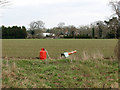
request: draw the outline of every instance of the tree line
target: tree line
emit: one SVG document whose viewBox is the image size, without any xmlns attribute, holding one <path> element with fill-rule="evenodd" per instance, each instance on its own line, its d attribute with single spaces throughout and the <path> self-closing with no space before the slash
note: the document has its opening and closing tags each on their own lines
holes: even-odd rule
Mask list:
<svg viewBox="0 0 120 90">
<path fill-rule="evenodd" d="M 3 26 L 1 27 L 2 31 L 2 38 L 5 39 L 14 39 L 35 38 L 43 38 L 42 34 L 40 33 L 51 33 L 55 34 L 55 38 L 70 38 L 83 39 L 81 38 L 85 39 L 89 39 L 93 38 L 98 39 L 104 39 L 119 38 L 120 36 L 119 24 L 118 21 L 119 21 L 117 17 L 112 17 L 111 19 L 103 21 L 98 21 L 94 22 L 89 25 L 76 27 L 73 25 L 65 26 L 65 23 L 64 22 L 60 22 L 57 27 L 49 28 L 45 28 L 45 23 L 42 21 L 34 21 L 30 23 L 30 27 L 27 31 L 25 27 L 25 26 L 20 27 L 18 26 L 7 27 Z"/>
<path fill-rule="evenodd" d="M 24 26 L 20 27 L 16 26 L 8 27 L 3 26 L 1 27 L 2 33 L 2 39 L 23 39 L 27 37 L 27 35 L 26 28 Z"/>
<path fill-rule="evenodd" d="M 103 39 L 115 38 L 119 38 L 120 36 L 119 24 L 118 21 L 119 21 L 117 17 L 112 17 L 111 19 L 102 21 L 98 21 L 94 22 L 89 25 L 76 27 L 73 25 L 65 26 L 65 23 L 64 22 L 60 22 L 57 27 L 49 28 L 48 29 L 44 27 L 44 24 L 46 24 L 42 21 L 35 21 L 31 23 L 30 22 L 30 27 L 28 31 L 27 31 L 29 35 L 28 36 L 30 35 L 34 37 L 30 37 L 33 38 L 40 38 L 38 37 L 42 38 L 41 34 L 39 33 L 52 33 L 56 35 L 56 38 L 79 38 L 77 39 L 82 38 L 84 38 L 89 39 L 87 38 Z"/>
</svg>

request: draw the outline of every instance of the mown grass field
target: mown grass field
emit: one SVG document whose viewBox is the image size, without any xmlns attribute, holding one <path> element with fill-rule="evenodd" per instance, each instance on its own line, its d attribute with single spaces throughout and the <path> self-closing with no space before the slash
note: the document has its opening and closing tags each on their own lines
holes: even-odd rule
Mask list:
<svg viewBox="0 0 120 90">
<path fill-rule="evenodd" d="M 117 40 L 113 39 L 108 39 L 110 40 L 104 39 L 96 39 L 98 40 L 93 39 L 85 40 L 86 39 L 81 40 L 75 39 L 77 40 L 68 39 L 70 40 L 60 39 L 31 39 L 21 40 L 23 39 L 18 40 L 14 39 L 15 40 L 8 39 L 10 40 L 3 40 L 2 43 L 2 54 L 3 58 L 2 71 L 2 79 L 3 77 L 2 86 L 4 88 L 11 88 L 9 87 L 16 88 L 118 88 L 118 62 L 115 57 L 114 52 L 115 47 L 117 43 Z M 48 59 L 44 61 L 39 60 L 34 58 L 39 57 L 39 52 L 42 47 L 43 47 L 47 50 L 49 54 L 52 59 Z M 77 49 L 77 53 L 72 55 L 67 59 L 60 59 L 60 54 L 65 51 L 71 51 Z"/>
<path fill-rule="evenodd" d="M 51 58 L 54 59 L 58 59 L 60 56 L 60 54 L 66 51 L 78 50 L 77 51 L 77 53 L 75 54 L 77 58 L 81 58 L 83 56 L 83 52 L 85 52 L 90 56 L 95 55 L 93 54 L 99 53 L 103 55 L 105 57 L 109 57 L 114 56 L 114 49 L 116 45 L 117 41 L 117 38 L 116 40 L 114 39 L 19 39 L 21 40 L 17 39 L 12 39 L 14 40 L 9 39 L 5 40 L 6 39 L 2 40 L 2 56 L 5 57 L 11 57 L 28 58 L 32 58 L 39 57 L 39 50 L 40 52 L 41 48 L 45 48 L 48 52 Z"/>
</svg>

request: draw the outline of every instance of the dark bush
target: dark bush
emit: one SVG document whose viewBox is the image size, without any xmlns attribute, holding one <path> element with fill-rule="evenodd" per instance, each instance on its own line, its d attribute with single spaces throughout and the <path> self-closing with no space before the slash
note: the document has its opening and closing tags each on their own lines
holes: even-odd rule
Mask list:
<svg viewBox="0 0 120 90">
<path fill-rule="evenodd" d="M 3 26 L 1 27 L 2 33 L 2 39 L 23 39 L 27 37 L 27 35 L 26 28 L 24 26 L 20 27 L 16 26 L 8 27 Z"/>
<path fill-rule="evenodd" d="M 108 33 L 106 36 L 106 38 L 110 39 L 115 38 L 115 35 L 112 33 Z"/>
<path fill-rule="evenodd" d="M 74 37 L 71 35 L 64 36 L 64 38 L 69 38 L 82 39 L 91 39 L 93 37 L 89 36 L 87 35 L 89 34 L 84 34 L 82 35 L 78 35 Z"/>
<path fill-rule="evenodd" d="M 74 38 L 78 39 L 91 39 L 92 37 L 87 34 L 81 34 L 83 35 L 79 35 Z"/>
</svg>

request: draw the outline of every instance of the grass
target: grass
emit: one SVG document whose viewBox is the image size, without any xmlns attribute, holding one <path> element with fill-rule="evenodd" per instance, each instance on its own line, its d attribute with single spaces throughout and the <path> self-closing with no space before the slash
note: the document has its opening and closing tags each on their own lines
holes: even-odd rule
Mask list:
<svg viewBox="0 0 120 90">
<path fill-rule="evenodd" d="M 45 48 L 48 52 L 51 58 L 53 59 L 57 59 L 59 58 L 61 53 L 68 51 L 77 50 L 76 57 L 80 59 L 83 55 L 84 52 L 87 52 L 88 54 L 88 55 L 92 56 L 93 54 L 98 52 L 104 56 L 102 57 L 114 57 L 114 49 L 117 42 L 117 39 L 18 39 L 3 39 L 2 42 L 2 55 L 3 57 L 20 58 L 32 58 L 39 57 L 39 50 L 40 52 L 41 48 Z"/>
<path fill-rule="evenodd" d="M 118 88 L 118 62 L 114 60 L 103 60 L 99 59 L 89 60 L 75 60 L 71 61 L 70 59 L 61 59 L 59 60 L 48 60 L 44 61 L 38 60 L 3 60 L 3 71 L 2 76 L 3 80 L 2 85 L 3 88 Z"/>
<path fill-rule="evenodd" d="M 118 88 L 118 62 L 115 57 L 114 52 L 115 47 L 118 39 L 73 39 L 22 39 L 3 39 L 2 42 L 2 57 L 4 57 L 2 63 L 2 79 L 3 77 L 2 83 L 2 87 L 5 88 Z M 49 54 L 52 59 L 51 60 L 47 59 L 48 60 L 42 61 L 35 58 L 39 56 L 39 52 L 41 48 L 45 48 L 48 52 Z M 77 54 L 70 55 L 70 57 L 66 59 L 60 59 L 60 54 L 67 51 L 71 51 L 73 50 L 77 50 Z"/>
</svg>

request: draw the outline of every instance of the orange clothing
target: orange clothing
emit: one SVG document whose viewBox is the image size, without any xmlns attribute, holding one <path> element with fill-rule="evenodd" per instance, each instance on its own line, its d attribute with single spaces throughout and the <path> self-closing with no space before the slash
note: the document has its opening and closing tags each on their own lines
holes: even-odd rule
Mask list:
<svg viewBox="0 0 120 90">
<path fill-rule="evenodd" d="M 76 49 L 75 51 L 68 52 L 68 55 L 70 55 L 74 53 L 76 53 Z"/>
</svg>

